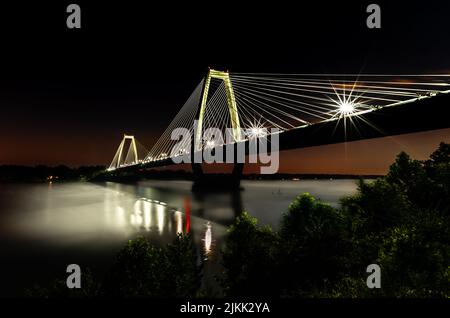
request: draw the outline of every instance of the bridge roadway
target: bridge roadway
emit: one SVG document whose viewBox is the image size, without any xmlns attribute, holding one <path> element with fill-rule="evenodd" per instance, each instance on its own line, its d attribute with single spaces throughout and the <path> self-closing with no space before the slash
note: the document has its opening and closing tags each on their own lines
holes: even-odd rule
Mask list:
<svg viewBox="0 0 450 318">
<path fill-rule="evenodd" d="M 386 107 L 362 113 L 357 113 L 347 116 L 345 125 L 343 119 L 326 121 L 306 126 L 299 127 L 279 133 L 279 151 L 289 150 L 331 144 L 391 136 L 446 128 L 450 128 L 450 93 L 439 93 L 437 96 L 420 98 L 416 100 Z M 123 171 L 141 169 L 148 169 L 172 165 L 175 164 L 171 158 L 145 163 L 135 166 L 122 167 L 117 169 Z M 247 153 L 248 153 L 248 145 L 246 145 Z M 248 144 L 248 140 L 244 142 Z"/>
</svg>

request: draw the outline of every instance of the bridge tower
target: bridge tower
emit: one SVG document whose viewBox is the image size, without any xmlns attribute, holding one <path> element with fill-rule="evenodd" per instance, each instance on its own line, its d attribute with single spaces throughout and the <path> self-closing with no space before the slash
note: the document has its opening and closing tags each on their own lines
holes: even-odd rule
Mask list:
<svg viewBox="0 0 450 318">
<path fill-rule="evenodd" d="M 206 107 L 209 90 L 212 79 L 218 79 L 223 81 L 225 87 L 233 137 L 235 143 L 234 146 L 236 147 L 238 142 L 243 141 L 241 134 L 241 128 L 239 116 L 233 88 L 230 78 L 229 73 L 212 69 L 209 69 L 203 85 L 200 103 L 195 119 L 198 123 L 194 129 L 193 139 L 191 143 L 191 164 L 194 177 L 194 182 L 193 189 L 207 189 L 211 187 L 211 184 L 220 185 L 227 188 L 239 189 L 240 181 L 242 176 L 244 164 L 242 163 L 235 163 L 231 175 L 222 176 L 220 180 L 215 179 L 216 177 L 207 175 L 203 171 L 200 163 L 194 163 L 194 153 L 198 151 L 202 151 L 203 140 L 202 135 L 203 131 L 203 119 Z M 235 155 L 237 152 L 235 148 Z"/>
<path fill-rule="evenodd" d="M 213 69 L 209 69 L 203 86 L 202 97 L 200 103 L 199 109 L 196 117 L 197 123 L 197 127 L 195 128 L 194 139 L 194 151 L 202 151 L 202 137 L 203 119 L 207 102 L 210 85 L 212 79 L 218 79 L 224 82 L 227 98 L 228 108 L 230 116 L 233 134 L 233 138 L 235 142 L 242 141 L 240 122 L 234 93 L 231 81 L 228 72 L 218 71 Z"/>
<path fill-rule="evenodd" d="M 134 136 L 124 134 L 123 138 L 109 167 L 109 171 L 115 169 L 125 164 L 130 165 L 139 163 L 139 161 L 136 143 Z M 128 140 L 130 141 L 125 157 L 124 156 L 125 152 L 124 151 L 125 145 Z"/>
</svg>

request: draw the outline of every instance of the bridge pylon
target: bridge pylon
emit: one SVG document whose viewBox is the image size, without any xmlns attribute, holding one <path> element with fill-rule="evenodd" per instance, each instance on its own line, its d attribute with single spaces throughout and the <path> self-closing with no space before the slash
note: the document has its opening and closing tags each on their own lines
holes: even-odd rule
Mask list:
<svg viewBox="0 0 450 318">
<path fill-rule="evenodd" d="M 191 145 L 191 163 L 194 179 L 193 190 L 203 190 L 211 188 L 211 184 L 215 184 L 218 187 L 237 189 L 239 188 L 243 170 L 243 163 L 234 163 L 233 172 L 229 175 L 225 175 L 220 177 L 213 175 L 209 175 L 204 173 L 200 163 L 195 163 L 193 156 L 195 152 L 202 151 L 203 141 L 203 124 L 204 116 L 208 102 L 208 96 L 212 79 L 218 79 L 223 81 L 225 89 L 228 109 L 229 112 L 233 139 L 235 143 L 245 140 L 241 134 L 241 125 L 237 105 L 233 88 L 229 73 L 212 69 L 209 69 L 203 84 L 200 103 L 195 118 L 197 124 L 194 129 L 193 139 Z"/>
<path fill-rule="evenodd" d="M 108 170 L 114 170 L 124 166 L 137 164 L 140 162 L 138 154 L 138 151 L 135 138 L 131 135 L 124 134 L 123 138 L 109 167 Z M 126 146 L 127 141 L 129 141 L 129 145 Z"/>
<path fill-rule="evenodd" d="M 236 101 L 232 84 L 230 78 L 229 73 L 212 69 L 209 69 L 205 80 L 203 86 L 202 96 L 196 118 L 197 124 L 194 134 L 194 151 L 202 151 L 202 138 L 203 120 L 206 107 L 209 90 L 212 79 L 218 79 L 223 81 L 224 83 L 227 99 L 228 108 L 230 116 L 234 141 L 237 142 L 242 141 L 240 122 Z"/>
</svg>

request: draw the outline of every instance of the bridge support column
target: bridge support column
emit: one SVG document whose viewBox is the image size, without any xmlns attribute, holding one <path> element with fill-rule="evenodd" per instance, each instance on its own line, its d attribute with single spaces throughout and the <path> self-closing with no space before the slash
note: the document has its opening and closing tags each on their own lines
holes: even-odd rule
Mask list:
<svg viewBox="0 0 450 318">
<path fill-rule="evenodd" d="M 232 174 L 212 174 L 204 173 L 200 163 L 192 163 L 192 167 L 193 175 L 194 176 L 192 190 L 195 191 L 211 191 L 228 189 L 233 190 L 238 190 L 240 187 L 240 182 L 242 178 L 244 165 L 243 163 L 234 163 Z"/>
</svg>

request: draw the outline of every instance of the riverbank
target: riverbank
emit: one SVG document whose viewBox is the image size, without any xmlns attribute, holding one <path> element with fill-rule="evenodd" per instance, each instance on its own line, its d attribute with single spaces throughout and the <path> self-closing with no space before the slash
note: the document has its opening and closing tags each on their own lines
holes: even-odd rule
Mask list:
<svg viewBox="0 0 450 318">
<path fill-rule="evenodd" d="M 0 165 L 0 182 L 27 182 L 34 183 L 51 182 L 74 181 L 85 181 L 93 179 L 105 170 L 105 166 L 83 166 L 75 168 L 71 168 L 63 165 L 55 166 L 46 166 L 42 165 L 34 166 L 6 165 Z"/>
</svg>

